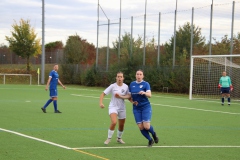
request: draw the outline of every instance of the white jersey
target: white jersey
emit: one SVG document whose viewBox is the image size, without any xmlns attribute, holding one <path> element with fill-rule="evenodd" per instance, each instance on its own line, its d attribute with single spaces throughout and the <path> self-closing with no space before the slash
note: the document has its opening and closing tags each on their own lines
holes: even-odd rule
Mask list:
<svg viewBox="0 0 240 160">
<path fill-rule="evenodd" d="M 109 106 L 109 108 L 117 108 L 119 110 L 125 110 L 126 106 L 125 108 L 125 103 L 124 99 L 118 98 L 115 97 L 115 94 L 123 95 L 127 95 L 129 92 L 128 86 L 127 86 L 124 82 L 122 86 L 118 86 L 117 83 L 114 83 L 109 86 L 109 87 L 104 90 L 104 94 L 108 95 L 109 94 L 113 95 L 111 96 L 111 100 Z"/>
</svg>

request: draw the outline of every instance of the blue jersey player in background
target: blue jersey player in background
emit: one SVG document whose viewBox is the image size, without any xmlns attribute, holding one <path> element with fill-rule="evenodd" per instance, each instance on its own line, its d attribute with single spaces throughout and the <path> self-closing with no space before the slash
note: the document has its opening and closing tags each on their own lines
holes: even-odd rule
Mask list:
<svg viewBox="0 0 240 160">
<path fill-rule="evenodd" d="M 138 70 L 136 73 L 136 81 L 131 82 L 131 83 L 129 87 L 129 96 L 122 96 L 118 95 L 122 98 L 131 98 L 131 100 L 130 100 L 133 104 L 133 112 L 135 119 L 136 122 L 140 130 L 140 131 L 145 138 L 148 139 L 148 146 L 150 147 L 155 143 L 153 142 L 158 143 L 159 140 L 156 133 L 153 128 L 150 124 L 152 113 L 152 109 L 150 103 L 148 99 L 149 98 L 151 97 L 151 91 L 149 83 L 143 80 L 144 76 L 143 72 L 142 70 Z M 151 133 L 152 137 L 150 136 L 149 132 Z M 152 138 L 153 136 L 153 140 Z"/>
<path fill-rule="evenodd" d="M 42 108 L 41 108 L 44 113 L 46 113 L 46 109 L 49 104 L 53 101 L 54 108 L 54 112 L 57 113 L 61 113 L 57 108 L 57 98 L 58 94 L 57 89 L 58 82 L 65 90 L 65 87 L 61 82 L 59 79 L 59 76 L 57 72 L 58 70 L 58 66 L 59 65 L 55 64 L 52 71 L 50 72 L 48 82 L 47 82 L 45 90 L 47 91 L 49 89 L 50 94 L 50 98 Z"/>
</svg>

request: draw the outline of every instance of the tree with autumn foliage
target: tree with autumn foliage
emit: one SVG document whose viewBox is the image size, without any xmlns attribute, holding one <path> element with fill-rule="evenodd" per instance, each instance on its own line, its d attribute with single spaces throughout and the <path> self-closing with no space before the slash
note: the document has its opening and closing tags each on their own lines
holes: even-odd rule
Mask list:
<svg viewBox="0 0 240 160">
<path fill-rule="evenodd" d="M 36 56 L 41 53 L 41 50 L 40 39 L 37 38 L 37 33 L 35 33 L 35 31 L 33 27 L 31 27 L 30 22 L 29 20 L 25 20 L 21 19 L 18 24 L 17 24 L 16 20 L 12 26 L 13 30 L 11 32 L 12 36 L 6 36 L 6 39 L 9 43 L 9 48 L 17 55 L 27 59 L 27 72 L 31 71 L 30 70 L 30 60 L 29 60 L 31 56 Z"/>
<path fill-rule="evenodd" d="M 212 54 L 217 55 L 230 54 L 231 46 L 231 38 L 228 37 L 228 35 L 223 35 L 225 36 L 220 39 L 222 40 L 216 40 L 216 38 L 214 38 L 214 44 L 212 44 Z M 233 54 L 239 54 L 240 52 L 240 31 L 238 34 L 233 36 Z"/>
<path fill-rule="evenodd" d="M 66 45 L 64 49 L 64 59 L 66 63 L 75 64 L 90 64 L 90 65 L 94 64 L 95 60 L 95 47 L 94 45 L 87 42 L 86 39 L 82 39 L 79 35 L 76 34 L 76 35 L 69 36 L 68 41 L 67 39 Z"/>
</svg>

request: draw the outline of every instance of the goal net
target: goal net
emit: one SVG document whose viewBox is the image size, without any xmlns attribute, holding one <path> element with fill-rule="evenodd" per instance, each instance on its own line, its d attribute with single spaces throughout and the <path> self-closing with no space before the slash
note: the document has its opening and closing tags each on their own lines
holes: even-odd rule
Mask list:
<svg viewBox="0 0 240 160">
<path fill-rule="evenodd" d="M 226 71 L 228 76 L 230 76 L 234 89 L 231 93 L 231 100 L 239 100 L 240 98 L 240 54 L 235 54 L 237 55 L 206 55 L 192 56 L 191 59 L 190 85 L 189 94 L 189 99 L 220 99 L 220 90 L 218 87 L 219 80 L 222 75 L 222 71 Z"/>
</svg>

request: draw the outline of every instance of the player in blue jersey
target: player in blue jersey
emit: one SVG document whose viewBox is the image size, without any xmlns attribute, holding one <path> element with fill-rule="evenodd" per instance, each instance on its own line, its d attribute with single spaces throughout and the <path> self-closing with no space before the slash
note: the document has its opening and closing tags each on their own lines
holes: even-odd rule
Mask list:
<svg viewBox="0 0 240 160">
<path fill-rule="evenodd" d="M 153 128 L 150 124 L 152 113 L 152 109 L 150 103 L 148 99 L 149 98 L 151 97 L 151 91 L 149 83 L 143 80 L 144 76 L 143 72 L 142 70 L 138 70 L 136 73 L 136 81 L 131 82 L 129 88 L 129 90 L 130 96 L 119 96 L 122 98 L 131 98 L 131 100 L 130 100 L 133 104 L 133 112 L 135 119 L 136 122 L 142 134 L 149 142 L 148 141 L 148 146 L 150 147 L 155 143 L 153 142 L 158 143 L 159 139 L 157 136 L 157 135 Z M 152 135 L 153 139 L 151 137 L 149 133 Z"/>
<path fill-rule="evenodd" d="M 114 95 L 128 95 L 129 93 L 128 87 L 124 82 L 123 84 L 124 77 L 122 72 L 118 72 L 116 78 L 116 82 L 112 84 L 104 90 L 100 96 L 100 99 L 99 104 L 101 108 L 104 108 L 103 99 L 105 95 L 112 94 L 111 99 L 108 109 L 109 107 L 109 114 L 111 122 L 110 126 L 108 130 L 108 137 L 104 144 L 109 144 L 113 135 L 115 128 L 115 127 L 117 123 L 117 119 L 118 119 L 118 123 L 117 140 L 120 144 L 124 144 L 125 143 L 122 139 L 122 135 L 123 133 L 126 116 L 126 108 L 124 100 Z"/>
<path fill-rule="evenodd" d="M 231 79 L 230 77 L 226 75 L 226 71 L 222 72 L 222 77 L 220 78 L 218 87 L 222 90 L 221 91 L 222 99 L 221 97 L 222 105 L 224 105 L 224 98 L 227 97 L 228 99 L 228 105 L 230 105 L 230 93 L 233 89 L 232 82 L 231 84 Z"/>
<path fill-rule="evenodd" d="M 59 76 L 57 72 L 58 70 L 58 66 L 59 65 L 55 64 L 52 71 L 50 72 L 48 81 L 47 82 L 45 90 L 47 91 L 49 89 L 50 94 L 50 98 L 42 108 L 41 108 L 44 113 L 46 113 L 46 109 L 48 105 L 52 102 L 53 102 L 54 108 L 54 112 L 57 113 L 61 113 L 57 108 L 57 100 L 58 92 L 57 88 L 58 82 L 65 90 L 65 87 L 61 82 L 59 78 Z"/>
</svg>

